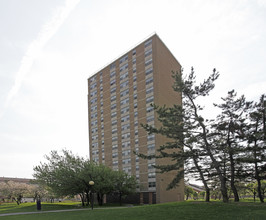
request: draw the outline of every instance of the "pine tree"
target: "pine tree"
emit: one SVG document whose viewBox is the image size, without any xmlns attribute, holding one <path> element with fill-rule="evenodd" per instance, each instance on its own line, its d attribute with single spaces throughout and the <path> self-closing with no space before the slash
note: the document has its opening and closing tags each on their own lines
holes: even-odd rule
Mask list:
<svg viewBox="0 0 266 220">
<path fill-rule="evenodd" d="M 157 158 L 168 158 L 175 162 L 171 164 L 160 165 L 154 166 L 161 172 L 168 172 L 174 170 L 179 172 L 169 185 L 168 189 L 175 187 L 182 178 L 184 174 L 183 165 L 184 161 L 192 160 L 194 164 L 193 169 L 198 171 L 200 179 L 202 180 L 207 193 L 209 194 L 209 188 L 205 177 L 207 169 L 201 166 L 213 166 L 219 178 L 224 202 L 228 202 L 227 188 L 226 183 L 226 178 L 223 174 L 220 164 L 215 157 L 213 138 L 213 134 L 211 131 L 211 121 L 206 120 L 199 114 L 203 107 L 196 103 L 197 99 L 209 95 L 209 93 L 214 87 L 214 82 L 219 76 L 218 72 L 214 69 L 212 74 L 200 85 L 196 85 L 194 71 L 192 67 L 191 73 L 182 80 L 182 74 L 173 74 L 174 81 L 173 90 L 182 94 L 182 106 L 174 105 L 170 107 L 165 106 L 161 107 L 153 105 L 158 117 L 158 121 L 162 123 L 160 128 L 155 128 L 149 125 L 143 125 L 144 129 L 150 134 L 154 133 L 163 135 L 171 140 L 164 145 L 160 147 L 155 155 L 148 155 L 139 154 L 139 156 L 146 159 Z M 210 164 L 204 164 L 202 159 L 208 157 L 206 161 L 210 162 Z"/>
<path fill-rule="evenodd" d="M 237 93 L 233 90 L 228 92 L 228 95 L 224 98 L 222 98 L 223 102 L 222 104 L 215 104 L 213 105 L 221 109 L 221 113 L 217 116 L 216 121 L 213 126 L 216 132 L 216 136 L 218 149 L 218 152 L 220 152 L 222 164 L 224 164 L 224 175 L 227 177 L 225 178 L 230 180 L 230 186 L 232 191 L 234 195 L 234 199 L 237 203 L 239 200 L 239 196 L 237 191 L 236 182 L 236 176 L 237 170 L 242 169 L 238 159 L 242 149 L 240 137 L 244 128 L 246 124 L 246 120 L 245 113 L 252 103 L 247 102 L 244 96 L 237 98 Z"/>
<path fill-rule="evenodd" d="M 244 137 L 247 141 L 246 154 L 242 161 L 249 165 L 248 167 L 252 170 L 248 173 L 252 179 L 254 178 L 257 182 L 257 190 L 260 201 L 264 203 L 264 199 L 261 188 L 261 181 L 266 179 L 266 121 L 266 104 L 265 95 L 262 95 L 259 102 L 258 102 L 253 105 L 249 115 L 249 121 L 248 128 L 245 133 Z"/>
</svg>

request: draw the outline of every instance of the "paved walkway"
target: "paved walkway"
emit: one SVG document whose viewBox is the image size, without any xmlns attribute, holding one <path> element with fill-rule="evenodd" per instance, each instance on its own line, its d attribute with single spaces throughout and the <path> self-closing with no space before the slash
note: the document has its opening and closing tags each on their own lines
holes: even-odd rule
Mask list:
<svg viewBox="0 0 266 220">
<path fill-rule="evenodd" d="M 20 215 L 33 214 L 52 213 L 61 212 L 78 211 L 87 211 L 92 209 L 88 208 L 84 208 L 82 209 L 71 209 L 59 210 L 43 211 L 27 212 L 22 212 L 12 213 L 8 213 L 0 214 L 0 217 L 3 216 Z M 96 209 L 108 209 L 125 208 L 134 207 L 132 206 L 127 206 L 125 207 L 115 207 L 99 208 L 93 208 Z"/>
</svg>

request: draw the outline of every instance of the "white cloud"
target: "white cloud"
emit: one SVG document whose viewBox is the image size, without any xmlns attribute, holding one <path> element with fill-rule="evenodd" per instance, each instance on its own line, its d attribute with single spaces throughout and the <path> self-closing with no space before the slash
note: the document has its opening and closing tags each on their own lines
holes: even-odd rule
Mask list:
<svg viewBox="0 0 266 220">
<path fill-rule="evenodd" d="M 18 72 L 16 73 L 15 80 L 14 84 L 8 93 L 4 108 L 4 109 L 0 114 L 0 119 L 12 100 L 16 95 L 20 89 L 24 79 L 31 68 L 35 60 L 39 55 L 46 44 L 53 36 L 64 22 L 71 12 L 76 6 L 80 0 L 66 0 L 64 7 L 58 7 L 55 12 L 50 21 L 47 22 L 41 29 L 39 33 L 37 38 L 30 44 L 25 55 L 23 56 Z"/>
</svg>

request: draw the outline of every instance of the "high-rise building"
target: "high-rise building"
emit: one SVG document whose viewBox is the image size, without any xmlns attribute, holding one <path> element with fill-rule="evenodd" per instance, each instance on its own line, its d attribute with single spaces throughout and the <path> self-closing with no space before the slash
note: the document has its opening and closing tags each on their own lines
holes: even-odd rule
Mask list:
<svg viewBox="0 0 266 220">
<path fill-rule="evenodd" d="M 155 34 L 98 72 L 88 79 L 88 102 L 89 126 L 90 158 L 96 162 L 104 164 L 110 167 L 114 170 L 122 170 L 131 175 L 135 175 L 139 185 L 139 203 L 160 203 L 174 201 L 181 201 L 184 197 L 184 185 L 183 180 L 176 189 L 166 191 L 167 186 L 177 173 L 173 172 L 163 174 L 157 173 L 153 165 L 169 163 L 166 159 L 157 159 L 147 160 L 140 158 L 134 154 L 134 151 L 146 154 L 154 154 L 159 147 L 167 140 L 164 137 L 152 134 L 148 135 L 146 131 L 142 128 L 141 124 L 149 124 L 159 126 L 156 116 L 150 104 L 154 103 L 161 106 L 163 105 L 170 106 L 174 104 L 181 104 L 181 95 L 173 91 L 172 86 L 173 84 L 172 71 L 180 71 L 181 67 L 179 63 L 156 34 Z"/>
</svg>

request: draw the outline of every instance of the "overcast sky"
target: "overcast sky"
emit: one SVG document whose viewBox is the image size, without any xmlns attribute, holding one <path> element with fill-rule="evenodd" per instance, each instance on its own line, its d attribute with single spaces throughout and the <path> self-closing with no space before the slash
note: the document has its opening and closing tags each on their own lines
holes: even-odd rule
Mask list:
<svg viewBox="0 0 266 220">
<path fill-rule="evenodd" d="M 188 72 L 193 65 L 198 77 L 202 79 L 210 74 L 214 66 L 221 74 L 212 97 L 207 98 L 209 103 L 218 102 L 220 97 L 226 95 L 227 90 L 236 89 L 239 94 L 244 94 L 250 99 L 257 99 L 259 95 L 266 92 L 266 0 L 130 0 L 93 0 L 0 0 L 0 157 L 0 176 L 32 178 L 33 166 L 38 165 L 44 154 L 48 154 L 52 150 L 58 150 L 65 148 L 81 156 L 89 156 L 88 133 L 87 98 L 87 78 L 142 41 L 150 35 L 156 32 L 184 68 L 184 73 Z"/>
</svg>

